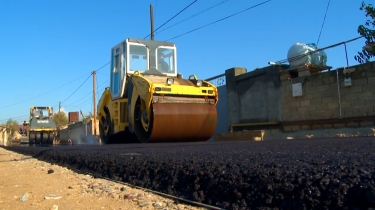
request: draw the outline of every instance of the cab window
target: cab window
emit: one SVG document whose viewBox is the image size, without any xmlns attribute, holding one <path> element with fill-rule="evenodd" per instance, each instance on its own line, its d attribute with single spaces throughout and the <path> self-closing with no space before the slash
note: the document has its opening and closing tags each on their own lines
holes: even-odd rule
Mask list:
<svg viewBox="0 0 375 210">
<path fill-rule="evenodd" d="M 145 45 L 135 45 L 131 44 L 129 47 L 129 57 L 128 62 L 129 60 L 129 65 L 130 71 L 138 71 L 143 72 L 147 70 L 148 70 L 148 51 Z"/>
<path fill-rule="evenodd" d="M 174 49 L 159 47 L 157 50 L 157 69 L 163 73 L 174 73 L 175 71 L 175 64 Z"/>
</svg>

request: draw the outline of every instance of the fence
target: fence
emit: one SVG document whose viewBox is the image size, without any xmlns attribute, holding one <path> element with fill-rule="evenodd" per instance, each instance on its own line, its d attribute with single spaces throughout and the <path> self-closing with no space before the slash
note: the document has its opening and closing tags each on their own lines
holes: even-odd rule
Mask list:
<svg viewBox="0 0 375 210">
<path fill-rule="evenodd" d="M 225 74 L 226 73 L 222 74 L 206 79 L 205 81 L 207 81 L 211 83 L 215 86 L 218 87 L 226 85 L 226 79 Z"/>
</svg>

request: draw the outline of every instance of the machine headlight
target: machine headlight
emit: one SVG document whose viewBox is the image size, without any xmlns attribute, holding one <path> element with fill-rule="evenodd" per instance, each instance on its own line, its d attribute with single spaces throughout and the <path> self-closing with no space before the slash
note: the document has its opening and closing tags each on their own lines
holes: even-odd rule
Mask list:
<svg viewBox="0 0 375 210">
<path fill-rule="evenodd" d="M 166 80 L 167 85 L 172 85 L 174 83 L 174 79 L 172 78 L 167 78 L 167 82 Z"/>
<path fill-rule="evenodd" d="M 197 85 L 198 86 L 202 86 L 203 81 L 201 80 L 197 80 L 196 86 Z"/>
</svg>

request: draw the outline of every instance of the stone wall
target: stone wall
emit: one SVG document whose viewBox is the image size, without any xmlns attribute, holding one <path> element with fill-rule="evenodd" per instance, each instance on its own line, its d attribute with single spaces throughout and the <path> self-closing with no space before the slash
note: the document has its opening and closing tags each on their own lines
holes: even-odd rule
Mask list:
<svg viewBox="0 0 375 210">
<path fill-rule="evenodd" d="M 352 127 L 357 127 L 374 126 L 375 116 L 375 62 L 353 66 L 345 69 L 351 69 L 355 70 L 349 74 L 344 74 L 344 69 L 342 68 L 331 71 L 317 73 L 306 76 L 291 78 L 293 76 L 286 73 L 281 73 L 280 78 L 282 83 L 281 90 L 281 118 L 284 125 L 283 131 L 293 131 L 314 129 Z M 302 96 L 292 97 L 292 84 L 302 83 Z M 352 85 L 347 87 L 344 83 L 344 78 L 351 78 Z"/>
<path fill-rule="evenodd" d="M 282 108 L 281 115 L 283 121 L 288 121 L 338 118 L 366 116 L 371 116 L 375 115 L 374 105 L 375 101 L 374 95 L 375 91 L 375 62 L 362 65 L 350 67 L 356 70 L 349 75 L 352 81 L 352 86 L 344 86 L 344 78 L 343 69 L 334 70 L 332 71 L 313 74 L 312 75 L 288 79 L 288 75 L 284 73 L 280 76 L 282 82 L 281 93 L 281 104 Z M 303 96 L 293 98 L 291 84 L 302 83 Z M 337 82 L 337 72 L 339 79 L 339 88 Z"/>
</svg>

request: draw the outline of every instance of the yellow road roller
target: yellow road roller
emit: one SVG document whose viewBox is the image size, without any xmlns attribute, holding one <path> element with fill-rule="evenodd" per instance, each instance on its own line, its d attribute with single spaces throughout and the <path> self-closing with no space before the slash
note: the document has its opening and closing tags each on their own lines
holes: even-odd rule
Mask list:
<svg viewBox="0 0 375 210">
<path fill-rule="evenodd" d="M 53 140 L 54 140 L 57 134 L 57 130 L 56 123 L 52 117 L 53 113 L 53 108 L 49 106 L 31 106 L 30 111 L 30 118 L 28 122 L 24 121 L 24 125 L 26 126 L 27 134 L 29 138 L 29 144 L 53 144 Z"/>
<path fill-rule="evenodd" d="M 174 43 L 161 41 L 132 38 L 128 38 L 111 48 L 110 77 L 110 86 L 105 89 L 98 102 L 97 111 L 99 122 L 99 131 L 102 143 L 124 143 L 134 141 L 145 143 L 168 142 L 182 142 L 207 141 L 214 133 L 217 122 L 217 112 L 216 107 L 218 100 L 218 89 L 208 81 L 198 79 L 196 75 L 192 75 L 185 79 L 178 73 L 176 47 Z"/>
</svg>

